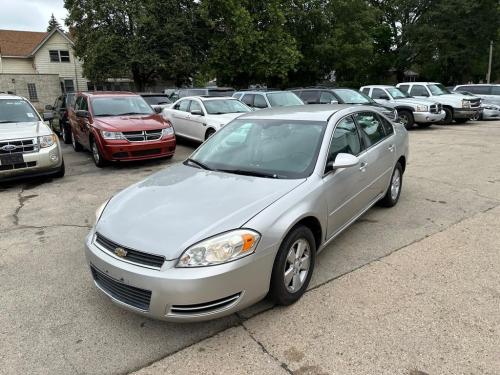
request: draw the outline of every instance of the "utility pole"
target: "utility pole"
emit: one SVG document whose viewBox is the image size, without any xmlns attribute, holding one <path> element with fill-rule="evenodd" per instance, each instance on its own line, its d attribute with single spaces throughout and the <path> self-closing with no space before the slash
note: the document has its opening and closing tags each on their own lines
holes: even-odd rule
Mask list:
<svg viewBox="0 0 500 375">
<path fill-rule="evenodd" d="M 493 41 L 490 41 L 489 59 L 488 69 L 487 78 L 486 76 L 488 85 L 490 83 L 491 75 L 492 59 L 493 45 Z"/>
</svg>

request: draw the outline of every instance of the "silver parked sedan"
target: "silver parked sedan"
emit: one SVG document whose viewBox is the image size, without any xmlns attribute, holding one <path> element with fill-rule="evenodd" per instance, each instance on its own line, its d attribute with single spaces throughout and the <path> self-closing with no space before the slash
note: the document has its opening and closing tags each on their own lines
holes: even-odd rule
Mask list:
<svg viewBox="0 0 500 375">
<path fill-rule="evenodd" d="M 370 107 L 341 105 L 308 105 L 265 110 L 246 114 L 228 124 L 202 145 L 185 162 L 155 174 L 115 195 L 96 212 L 97 222 L 86 240 L 86 255 L 96 287 L 121 306 L 151 317 L 174 321 L 190 321 L 211 319 L 227 315 L 257 302 L 268 294 L 279 304 L 288 305 L 299 299 L 306 289 L 313 273 L 317 253 L 373 205 L 378 202 L 387 207 L 395 205 L 399 198 L 408 155 L 408 134 L 402 125 L 392 123 Z"/>
</svg>

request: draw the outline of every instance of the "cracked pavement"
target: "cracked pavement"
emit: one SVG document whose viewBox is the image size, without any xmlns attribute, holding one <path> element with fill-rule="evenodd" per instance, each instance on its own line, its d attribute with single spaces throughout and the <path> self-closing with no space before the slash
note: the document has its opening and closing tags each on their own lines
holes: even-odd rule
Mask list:
<svg viewBox="0 0 500 375">
<path fill-rule="evenodd" d="M 500 121 L 437 127 L 410 132 L 410 155 L 400 203 L 392 209 L 373 208 L 340 236 L 319 256 L 309 290 L 301 301 L 287 308 L 277 308 L 265 301 L 228 318 L 198 324 L 174 324 L 150 320 L 119 308 L 95 290 L 83 256 L 83 240 L 93 222 L 95 209 L 113 193 L 187 156 L 195 145 L 182 141 L 172 161 L 156 161 L 96 169 L 88 153 L 75 153 L 67 146 L 63 147 L 68 173 L 63 179 L 27 181 L 0 186 L 0 236 L 0 282 L 4 289 L 0 297 L 0 373 L 127 373 L 138 370 L 140 374 L 172 373 L 337 374 L 347 373 L 388 374 L 480 373 L 493 374 L 499 368 L 500 296 L 499 220 L 500 190 Z"/>
</svg>

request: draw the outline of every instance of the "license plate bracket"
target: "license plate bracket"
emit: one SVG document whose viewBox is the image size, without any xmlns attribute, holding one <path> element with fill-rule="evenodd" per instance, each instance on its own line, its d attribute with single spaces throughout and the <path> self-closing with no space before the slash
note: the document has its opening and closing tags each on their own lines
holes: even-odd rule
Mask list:
<svg viewBox="0 0 500 375">
<path fill-rule="evenodd" d="M 21 153 L 12 153 L 10 154 L 6 154 L 0 155 L 0 165 L 12 165 L 22 163 L 24 163 L 23 154 Z"/>
</svg>

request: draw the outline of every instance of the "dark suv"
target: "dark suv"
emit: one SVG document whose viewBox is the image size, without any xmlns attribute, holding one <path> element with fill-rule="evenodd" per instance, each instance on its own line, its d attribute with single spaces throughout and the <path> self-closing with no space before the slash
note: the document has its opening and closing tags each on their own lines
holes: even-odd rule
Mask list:
<svg viewBox="0 0 500 375">
<path fill-rule="evenodd" d="M 355 90 L 348 88 L 335 88 L 316 87 L 312 88 L 303 88 L 290 90 L 302 99 L 307 104 L 329 104 L 333 103 L 346 104 L 352 104 L 367 105 L 375 107 L 383 114 L 391 120 L 396 121 L 398 116 L 396 111 L 392 108 L 381 105 L 368 96 Z"/>
<path fill-rule="evenodd" d="M 71 131 L 70 129 L 68 111 L 73 107 L 76 96 L 76 93 L 67 93 L 60 96 L 55 100 L 54 105 L 47 105 L 45 108 L 46 111 L 52 112 L 52 118 L 50 121 L 50 125 L 53 131 L 59 134 L 66 145 L 67 144 L 71 143 Z"/>
</svg>

